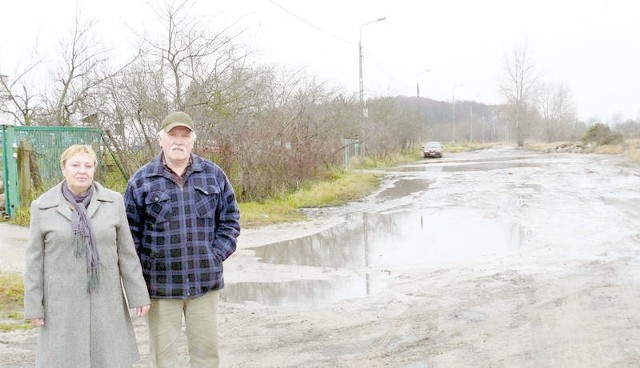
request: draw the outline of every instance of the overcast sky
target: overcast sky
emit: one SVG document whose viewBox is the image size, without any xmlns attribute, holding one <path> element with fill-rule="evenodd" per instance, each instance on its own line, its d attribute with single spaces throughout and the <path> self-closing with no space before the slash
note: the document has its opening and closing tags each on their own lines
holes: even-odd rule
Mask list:
<svg viewBox="0 0 640 368">
<path fill-rule="evenodd" d="M 226 27 L 244 31 L 238 41 L 253 51 L 259 62 L 279 64 L 328 81 L 355 96 L 358 92 L 358 43 L 362 29 L 364 87 L 366 97 L 390 95 L 416 96 L 416 84 L 420 85 L 420 96 L 441 100 L 474 100 L 487 103 L 503 102 L 498 90 L 498 81 L 503 71 L 505 58 L 516 48 L 526 44 L 534 65 L 547 82 L 566 85 L 571 91 L 581 119 L 597 116 L 606 119 L 618 113 L 633 119 L 640 117 L 640 23 L 640 1 L 633 0 L 345 0 L 304 1 L 300 0 L 207 0 L 196 2 L 196 13 L 215 29 Z M 51 51 L 62 38 L 69 38 L 77 6 L 83 19 L 95 19 L 100 37 L 123 55 L 131 52 L 125 48 L 136 32 L 149 31 L 157 19 L 145 0 L 9 0 L 0 5 L 0 72 L 9 76 L 30 60 L 37 44 L 40 55 Z M 361 26 L 382 17 L 386 20 Z"/>
</svg>

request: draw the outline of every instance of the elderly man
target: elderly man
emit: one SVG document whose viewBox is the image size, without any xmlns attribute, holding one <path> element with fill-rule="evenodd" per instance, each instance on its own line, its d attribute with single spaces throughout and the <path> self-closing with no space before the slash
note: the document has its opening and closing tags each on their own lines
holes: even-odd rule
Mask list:
<svg viewBox="0 0 640 368">
<path fill-rule="evenodd" d="M 183 316 L 185 320 L 191 367 L 219 367 L 217 316 L 219 292 L 224 286 L 223 273 L 223 262 L 235 251 L 237 239 L 240 233 L 240 215 L 234 191 L 228 178 L 221 168 L 212 162 L 192 153 L 196 136 L 193 120 L 185 112 L 173 112 L 164 119 L 157 136 L 162 152 L 138 170 L 129 181 L 125 194 L 126 212 L 151 299 L 151 309 L 148 318 L 151 360 L 154 367 L 176 367 L 177 342 L 182 326 Z"/>
</svg>

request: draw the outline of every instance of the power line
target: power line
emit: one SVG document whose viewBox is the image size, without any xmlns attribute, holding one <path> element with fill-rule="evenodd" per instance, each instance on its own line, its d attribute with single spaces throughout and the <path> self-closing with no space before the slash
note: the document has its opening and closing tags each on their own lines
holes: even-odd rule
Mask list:
<svg viewBox="0 0 640 368">
<path fill-rule="evenodd" d="M 328 31 L 312 23 L 301 17 L 289 10 L 278 4 L 272 0 L 269 0 L 270 3 L 286 13 L 307 25 L 338 40 L 352 46 L 357 46 L 357 44 L 353 42 L 348 41 L 340 37 L 335 35 Z M 381 71 L 387 75 L 387 80 L 391 82 L 394 85 L 401 88 L 402 83 L 398 83 L 398 78 L 394 74 L 386 68 L 373 56 L 369 56 L 369 58 L 377 67 L 377 69 Z"/>
<path fill-rule="evenodd" d="M 356 43 L 351 42 L 333 34 L 330 32 L 306 20 L 294 13 L 280 5 L 271 0 L 269 0 L 270 3 L 285 12 L 307 25 L 340 41 L 356 47 Z"/>
</svg>

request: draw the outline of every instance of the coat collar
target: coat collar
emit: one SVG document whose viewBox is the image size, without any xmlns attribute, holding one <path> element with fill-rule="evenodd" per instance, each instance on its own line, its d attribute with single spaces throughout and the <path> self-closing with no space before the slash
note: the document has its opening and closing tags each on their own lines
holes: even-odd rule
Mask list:
<svg viewBox="0 0 640 368">
<path fill-rule="evenodd" d="M 62 185 L 64 185 L 64 180 L 50 190 L 43 194 L 39 201 L 38 207 L 39 209 L 56 208 L 58 212 L 71 221 L 71 208 L 62 194 Z M 93 216 L 103 202 L 112 202 L 115 200 L 110 196 L 108 195 L 108 191 L 98 182 L 94 181 L 94 193 L 87 209 L 87 213 L 90 219 Z"/>
</svg>

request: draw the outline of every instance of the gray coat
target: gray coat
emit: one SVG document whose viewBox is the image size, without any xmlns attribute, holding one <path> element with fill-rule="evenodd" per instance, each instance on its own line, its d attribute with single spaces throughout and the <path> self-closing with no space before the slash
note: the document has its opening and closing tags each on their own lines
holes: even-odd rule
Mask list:
<svg viewBox="0 0 640 368">
<path fill-rule="evenodd" d="M 26 254 L 25 289 L 24 309 L 26 319 L 45 318 L 45 325 L 40 330 L 36 362 L 38 367 L 129 367 L 140 358 L 127 304 L 132 308 L 148 304 L 150 300 L 129 228 L 121 195 L 96 183 L 94 193 L 87 210 L 96 239 L 100 262 L 100 283 L 98 289 L 87 293 L 87 269 L 85 257 L 77 258 L 74 254 L 74 243 L 71 225 L 71 208 L 63 197 L 60 183 L 35 200 L 31 206 L 31 225 Z"/>
</svg>

